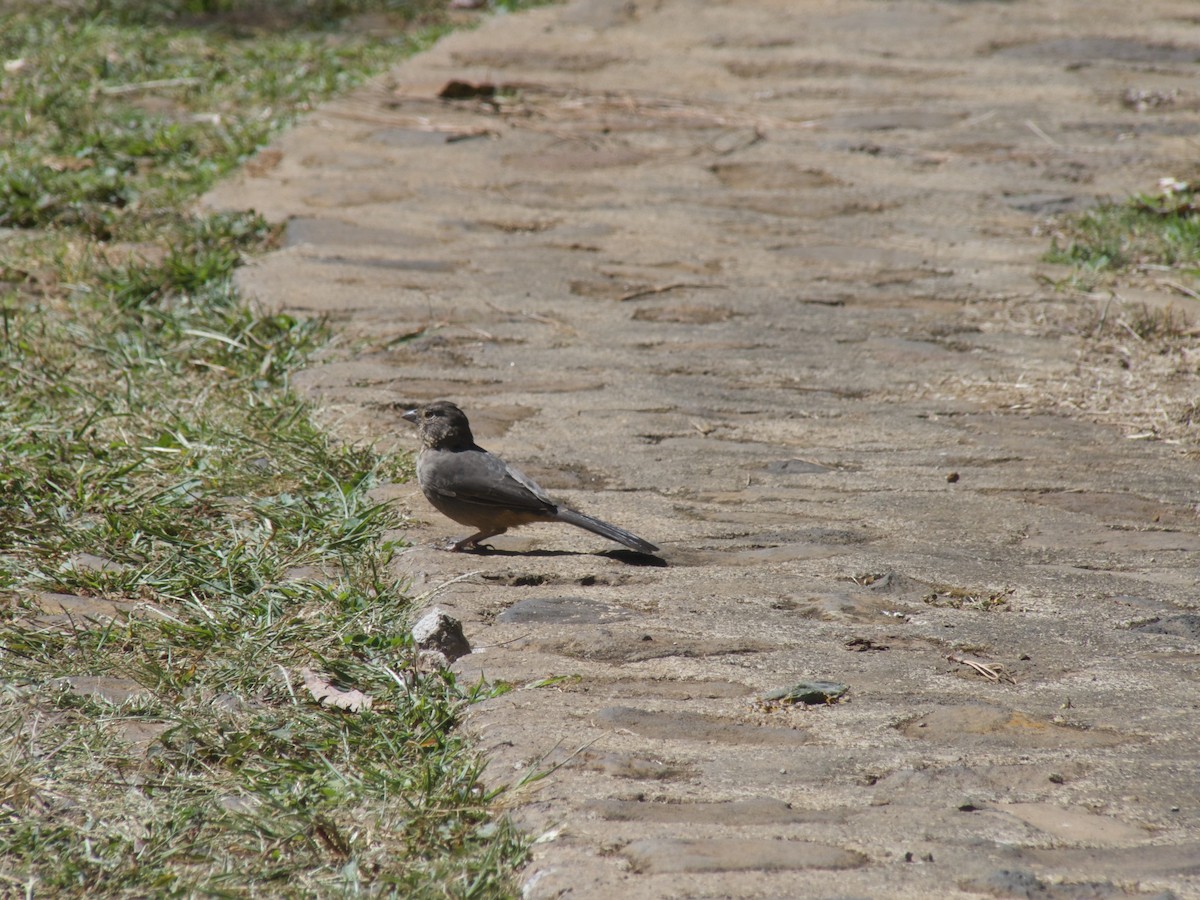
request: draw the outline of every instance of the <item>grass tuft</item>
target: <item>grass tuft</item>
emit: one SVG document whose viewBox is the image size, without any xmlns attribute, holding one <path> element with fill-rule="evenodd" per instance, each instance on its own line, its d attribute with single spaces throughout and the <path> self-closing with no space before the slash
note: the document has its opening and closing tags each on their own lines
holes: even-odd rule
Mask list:
<svg viewBox="0 0 1200 900">
<path fill-rule="evenodd" d="M 1053 239 L 1046 261 L 1075 265 L 1092 272 L 1113 271 L 1148 265 L 1164 266 L 1183 270 L 1195 278 L 1200 273 L 1200 186 L 1173 179 L 1162 179 L 1159 193 L 1139 195 L 1122 202 L 1106 202 L 1091 210 L 1063 220 L 1060 232 Z"/>
</svg>

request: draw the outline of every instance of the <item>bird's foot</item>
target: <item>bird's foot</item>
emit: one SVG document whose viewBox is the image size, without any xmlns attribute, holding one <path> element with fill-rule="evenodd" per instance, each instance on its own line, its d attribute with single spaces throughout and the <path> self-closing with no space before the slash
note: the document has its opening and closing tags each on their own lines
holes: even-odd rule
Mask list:
<svg viewBox="0 0 1200 900">
<path fill-rule="evenodd" d="M 439 549 L 449 552 L 470 553 L 485 553 L 492 549 L 490 546 L 481 544 L 477 540 L 472 537 L 457 540 L 452 539 L 442 544 L 434 545 Z"/>
</svg>

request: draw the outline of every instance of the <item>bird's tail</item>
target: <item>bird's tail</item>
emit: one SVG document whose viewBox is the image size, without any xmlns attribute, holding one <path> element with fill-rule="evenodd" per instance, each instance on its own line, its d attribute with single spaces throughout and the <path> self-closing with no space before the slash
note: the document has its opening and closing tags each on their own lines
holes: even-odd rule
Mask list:
<svg viewBox="0 0 1200 900">
<path fill-rule="evenodd" d="M 657 546 L 621 528 L 566 507 L 558 506 L 557 519 L 622 544 L 641 553 L 651 554 L 660 550 Z"/>
</svg>

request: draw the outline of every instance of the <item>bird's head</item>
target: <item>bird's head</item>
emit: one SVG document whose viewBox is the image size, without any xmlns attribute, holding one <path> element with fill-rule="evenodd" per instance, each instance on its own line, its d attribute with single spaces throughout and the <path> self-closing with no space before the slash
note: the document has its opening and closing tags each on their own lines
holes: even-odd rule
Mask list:
<svg viewBox="0 0 1200 900">
<path fill-rule="evenodd" d="M 410 410 L 401 417 L 416 425 L 422 446 L 433 449 L 454 449 L 472 446 L 474 442 L 467 417 L 457 405 L 448 401 L 435 401 Z"/>
</svg>

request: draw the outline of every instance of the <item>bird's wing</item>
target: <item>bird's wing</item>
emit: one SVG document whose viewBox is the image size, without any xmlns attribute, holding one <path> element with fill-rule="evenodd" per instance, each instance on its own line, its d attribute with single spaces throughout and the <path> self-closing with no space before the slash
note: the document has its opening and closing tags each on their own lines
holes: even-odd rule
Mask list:
<svg viewBox="0 0 1200 900">
<path fill-rule="evenodd" d="M 506 509 L 554 513 L 557 506 L 535 482 L 491 453 L 478 448 L 456 451 L 424 450 L 420 461 L 422 488 L 461 502 Z"/>
</svg>

